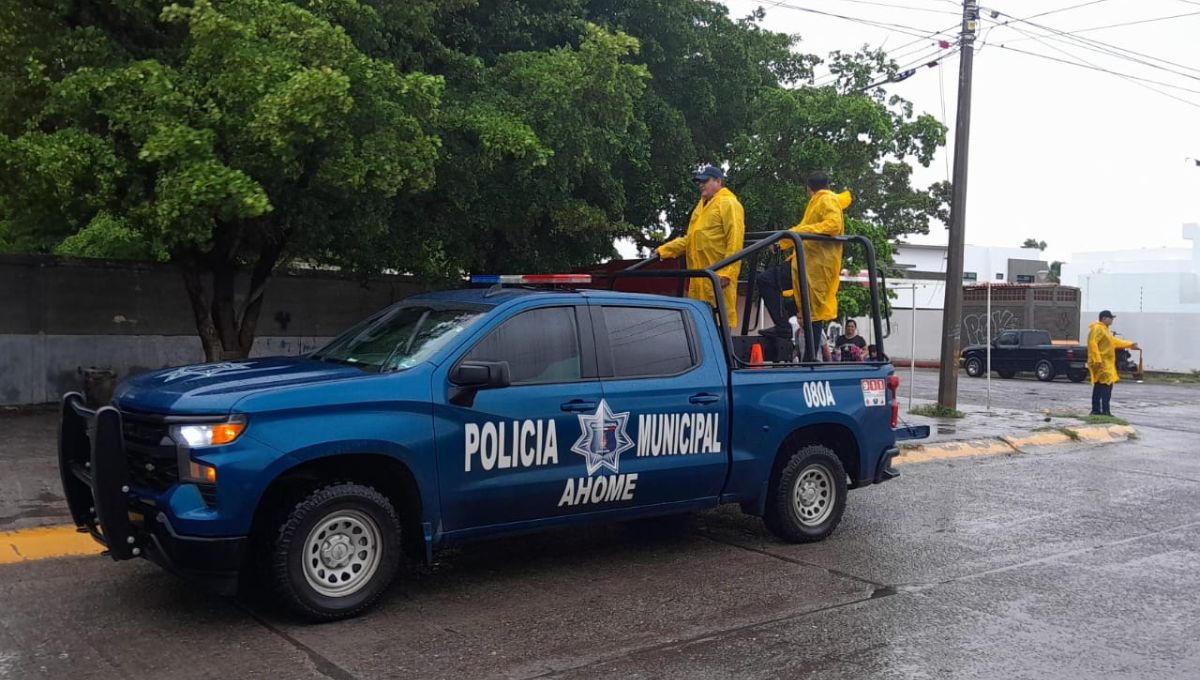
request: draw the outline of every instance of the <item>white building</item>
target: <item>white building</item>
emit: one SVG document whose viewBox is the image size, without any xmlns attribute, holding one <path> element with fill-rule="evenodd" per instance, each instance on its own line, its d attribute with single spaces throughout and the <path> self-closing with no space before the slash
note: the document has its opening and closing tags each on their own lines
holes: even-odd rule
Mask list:
<svg viewBox="0 0 1200 680">
<path fill-rule="evenodd" d="M 900 244 L 895 248 L 894 259 L 897 265 L 905 271 L 905 279 L 895 282 L 899 284 L 893 304 L 897 309 L 911 309 L 913 291 L 906 286 L 916 286 L 916 309 L 943 309 L 947 245 L 931 245 Z M 992 247 L 967 244 L 964 249 L 963 283 L 991 281 L 998 283 L 1035 283 L 1038 273 L 1048 271 L 1048 264 L 1040 258 L 1041 251 L 1030 248 Z"/>
<path fill-rule="evenodd" d="M 1079 287 L 1081 291 L 1081 337 L 1086 337 L 1086 326 L 1096 319 L 1099 311 L 1107 309 L 1117 315 L 1112 331 L 1138 342 L 1143 349 L 1146 370 L 1189 371 L 1200 369 L 1200 344 L 1194 339 L 1200 335 L 1200 225 L 1188 224 L 1183 227 L 1183 238 L 1192 242 L 1191 247 L 1144 249 L 1073 253 L 1071 262 L 1063 266 L 1062 283 Z"/>
<path fill-rule="evenodd" d="M 1200 224 L 1184 225 L 1183 238 L 1192 241 L 1192 247 L 1145 249 L 1073 253 L 1071 261 L 1063 266 L 1062 279 L 1063 284 L 1079 286 L 1082 293 L 1082 311 L 1094 313 L 1107 308 L 1113 311 L 1160 313 L 1200 312 Z"/>
</svg>

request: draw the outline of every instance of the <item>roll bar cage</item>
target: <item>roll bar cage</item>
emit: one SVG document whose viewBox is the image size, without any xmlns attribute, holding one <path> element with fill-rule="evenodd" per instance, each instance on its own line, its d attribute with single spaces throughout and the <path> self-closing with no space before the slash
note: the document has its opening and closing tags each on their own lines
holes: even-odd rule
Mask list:
<svg viewBox="0 0 1200 680">
<path fill-rule="evenodd" d="M 707 279 L 713 287 L 717 321 L 721 330 L 722 341 L 732 368 L 753 366 L 736 355 L 724 296 L 715 293 L 721 289 L 717 270 L 751 257 L 752 269 L 756 270 L 759 259 L 766 249 L 784 240 L 791 240 L 796 253 L 802 253 L 804 241 L 832 242 L 861 246 L 866 254 L 871 300 L 871 310 L 877 357 L 885 357 L 883 346 L 884 335 L 881 308 L 881 284 L 874 247 L 870 240 L 861 235 L 833 236 L 798 233 L 788 230 L 770 232 L 752 232 L 745 234 L 745 241 L 751 241 L 750 245 L 704 269 L 689 269 L 642 271 L 645 267 L 659 260 L 657 253 L 621 271 L 610 274 L 609 289 L 615 288 L 616 280 L 623 278 L 680 278 L 681 286 L 684 280 L 699 278 Z M 794 259 L 794 268 L 800 287 L 797 305 L 804 319 L 811 319 L 810 297 L 805 258 L 800 255 Z M 801 325 L 805 336 L 805 353 L 800 365 L 814 366 L 823 364 L 813 359 L 813 351 L 818 341 L 810 324 L 806 323 Z M 743 319 L 742 335 L 749 335 L 749 313 Z M 753 300 L 755 277 L 751 276 L 747 298 Z M 797 364 L 765 364 L 791 367 Z"/>
</svg>

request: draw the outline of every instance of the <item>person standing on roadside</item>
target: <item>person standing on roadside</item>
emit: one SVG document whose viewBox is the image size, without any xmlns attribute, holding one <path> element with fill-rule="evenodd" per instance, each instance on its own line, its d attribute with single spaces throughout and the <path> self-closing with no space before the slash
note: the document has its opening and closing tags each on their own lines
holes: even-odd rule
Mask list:
<svg viewBox="0 0 1200 680">
<path fill-rule="evenodd" d="M 701 196 L 692 213 L 686 235 L 663 244 L 656 249 L 661 259 L 671 259 L 686 256 L 687 267 L 691 269 L 705 269 L 742 249 L 745 229 L 744 210 L 737 197 L 725 185 L 726 175 L 719 167 L 707 166 L 694 175 Z M 736 328 L 738 278 L 741 266 L 740 260 L 718 271 L 730 329 Z M 694 278 L 689 281 L 688 297 L 707 302 L 715 309 L 718 305 L 709 279 Z"/>
<path fill-rule="evenodd" d="M 1093 385 L 1091 415 L 1112 416 L 1110 405 L 1113 386 L 1119 379 L 1116 367 L 1116 349 L 1139 349 L 1137 343 L 1115 337 L 1110 329 L 1115 317 L 1110 310 L 1100 312 L 1098 320 L 1089 326 L 1087 363 L 1091 381 Z"/>
</svg>

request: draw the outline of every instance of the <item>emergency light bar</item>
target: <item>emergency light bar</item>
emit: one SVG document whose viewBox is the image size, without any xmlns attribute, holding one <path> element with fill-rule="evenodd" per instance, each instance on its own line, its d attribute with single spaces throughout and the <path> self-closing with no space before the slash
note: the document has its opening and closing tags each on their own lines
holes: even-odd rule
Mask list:
<svg viewBox="0 0 1200 680">
<path fill-rule="evenodd" d="M 592 276 L 587 274 L 552 274 L 492 275 L 479 274 L 470 276 L 470 283 L 475 284 L 495 285 L 499 284 L 522 285 L 575 284 L 592 284 Z"/>
</svg>

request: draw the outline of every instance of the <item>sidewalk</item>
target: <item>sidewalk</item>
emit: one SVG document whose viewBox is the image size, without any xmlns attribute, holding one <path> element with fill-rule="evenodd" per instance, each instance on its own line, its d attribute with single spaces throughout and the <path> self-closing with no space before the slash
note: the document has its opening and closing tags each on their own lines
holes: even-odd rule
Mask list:
<svg viewBox="0 0 1200 680">
<path fill-rule="evenodd" d="M 917 425 L 929 425 L 931 434 L 929 438 L 905 443 L 901 446 L 901 455 L 895 460 L 896 464 L 923 462 L 927 460 L 972 456 L 1022 453 L 1040 447 L 1102 443 L 1127 440 L 1137 436 L 1134 428 L 1128 425 L 1102 424 L 1089 424 L 1079 418 L 1000 408 L 987 409 L 978 405 L 962 405 L 959 410 L 964 414 L 963 418 L 934 418 L 907 413 L 906 401 L 901 410 L 901 422 Z M 935 403 L 931 401 L 913 399 L 914 408 Z"/>
</svg>

